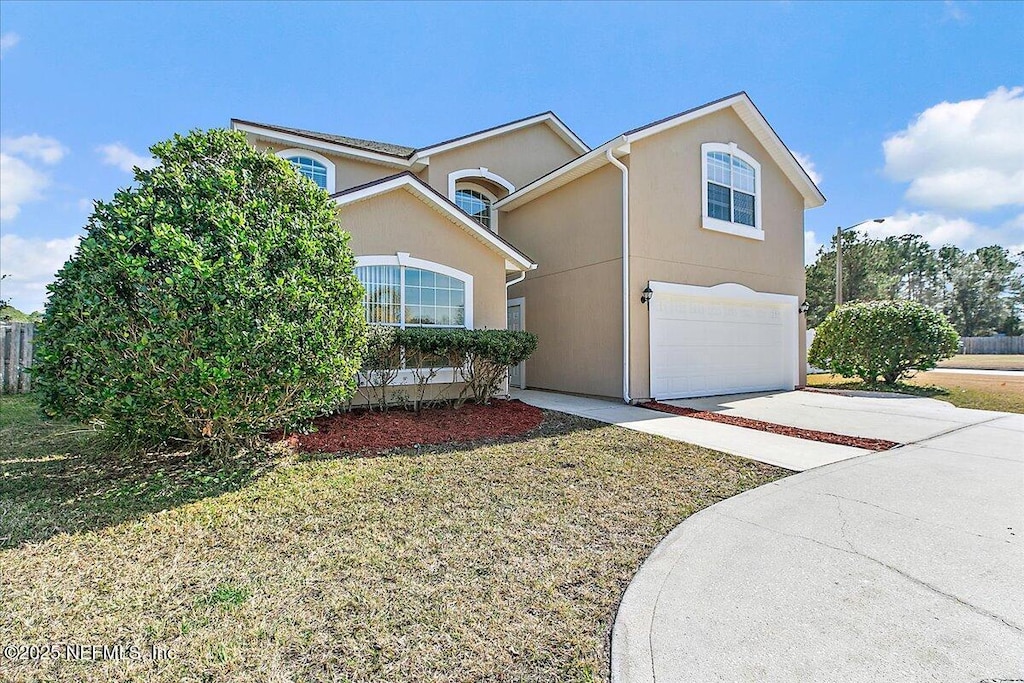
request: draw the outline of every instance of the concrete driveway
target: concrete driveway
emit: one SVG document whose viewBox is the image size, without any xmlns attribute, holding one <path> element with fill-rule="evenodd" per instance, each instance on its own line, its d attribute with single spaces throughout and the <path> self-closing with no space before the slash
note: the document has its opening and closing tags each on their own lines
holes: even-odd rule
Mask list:
<svg viewBox="0 0 1024 683">
<path fill-rule="evenodd" d="M 848 435 L 882 439 L 902 444 L 913 443 L 973 424 L 978 424 L 998 418 L 1002 414 L 989 411 L 961 409 L 943 401 L 906 395 L 874 392 L 827 392 L 815 390 L 805 390 L 664 401 L 670 404 L 802 428 Z"/>
<path fill-rule="evenodd" d="M 931 399 L 797 393 L 733 398 L 705 403 L 705 407 L 776 422 L 915 443 L 889 451 L 865 455 L 810 470 L 731 498 L 688 518 L 658 546 L 633 579 L 618 610 L 612 636 L 612 680 L 616 682 L 739 681 L 973 681 L 1024 677 L 1024 416 L 961 410 Z"/>
</svg>

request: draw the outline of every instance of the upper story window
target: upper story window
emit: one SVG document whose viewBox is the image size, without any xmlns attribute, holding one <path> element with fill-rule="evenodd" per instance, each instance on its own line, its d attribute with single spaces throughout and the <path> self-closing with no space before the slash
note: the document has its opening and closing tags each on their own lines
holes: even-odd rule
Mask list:
<svg viewBox="0 0 1024 683">
<path fill-rule="evenodd" d="M 323 189 L 327 189 L 327 167 L 315 159 L 305 156 L 292 156 L 287 159 L 300 173 L 314 182 Z"/>
<path fill-rule="evenodd" d="M 471 295 L 471 276 L 441 266 L 413 259 L 406 260 L 426 267 L 397 264 L 396 257 L 362 257 L 356 262 L 377 261 L 390 261 L 396 264 L 386 263 L 356 266 L 356 275 L 365 288 L 364 306 L 367 322 L 404 327 L 419 326 L 444 327 L 471 327 L 471 300 L 466 297 Z"/>
<path fill-rule="evenodd" d="M 276 155 L 289 161 L 298 172 L 311 180 L 320 187 L 330 192 L 335 192 L 335 165 L 330 159 L 312 150 L 300 148 L 293 148 L 278 151 Z"/>
<path fill-rule="evenodd" d="M 733 143 L 706 143 L 702 145 L 703 169 L 703 227 L 710 229 L 763 240 L 761 220 L 760 164 Z"/>
<path fill-rule="evenodd" d="M 491 229 L 491 210 L 492 199 L 488 196 L 479 190 L 462 187 L 456 189 L 454 200 L 459 207 L 486 228 Z"/>
<path fill-rule="evenodd" d="M 448 198 L 480 224 L 493 232 L 498 233 L 498 216 L 492 205 L 500 199 L 514 192 L 516 188 L 511 182 L 485 167 L 455 170 L 448 174 Z"/>
</svg>

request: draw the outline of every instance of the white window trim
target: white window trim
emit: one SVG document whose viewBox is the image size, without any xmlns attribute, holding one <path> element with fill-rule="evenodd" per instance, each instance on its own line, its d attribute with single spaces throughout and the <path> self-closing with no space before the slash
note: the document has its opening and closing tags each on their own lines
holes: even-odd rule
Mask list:
<svg viewBox="0 0 1024 683">
<path fill-rule="evenodd" d="M 494 194 L 478 184 L 472 182 L 473 177 L 488 180 L 506 189 L 509 195 L 515 192 L 515 186 L 507 180 L 483 167 L 473 169 L 463 169 L 451 172 L 448 176 L 448 199 L 454 203 L 457 185 L 467 186 L 484 194 L 491 200 L 491 213 L 489 230 L 498 235 L 498 216 L 499 212 L 494 206 L 499 200 Z"/>
<path fill-rule="evenodd" d="M 283 158 L 287 160 L 291 157 L 303 156 L 314 160 L 324 165 L 326 169 L 326 191 L 332 194 L 337 191 L 336 186 L 336 177 L 335 164 L 329 159 L 321 154 L 311 150 L 302 148 L 289 148 L 276 153 L 276 156 Z"/>
<path fill-rule="evenodd" d="M 409 253 L 399 252 L 394 255 L 370 255 L 356 257 L 356 267 L 365 266 L 403 266 L 428 270 L 452 277 L 463 282 L 465 290 L 464 294 L 465 298 L 464 329 L 473 329 L 473 275 L 439 263 L 413 257 Z M 405 296 L 405 277 L 403 268 L 401 277 L 400 294 L 400 305 L 404 320 Z M 441 326 L 424 326 L 428 328 Z M 405 327 L 403 322 L 400 327 Z"/>
<path fill-rule="evenodd" d="M 735 142 L 725 143 L 710 142 L 701 144 L 701 167 L 702 179 L 701 186 L 702 208 L 702 228 L 761 241 L 765 240 L 762 219 L 762 208 L 763 202 L 761 182 L 761 165 L 757 160 L 739 148 Z M 755 171 L 755 227 L 710 217 L 708 207 L 708 184 L 707 155 L 711 152 L 720 152 L 732 155 L 751 165 Z"/>
<path fill-rule="evenodd" d="M 463 169 L 452 172 L 448 174 L 448 198 L 454 202 L 456 186 L 456 182 L 464 178 L 482 178 L 490 181 L 505 188 L 510 194 L 515 192 L 515 186 L 510 182 L 504 178 L 490 171 L 484 167 L 472 169 Z"/>
</svg>

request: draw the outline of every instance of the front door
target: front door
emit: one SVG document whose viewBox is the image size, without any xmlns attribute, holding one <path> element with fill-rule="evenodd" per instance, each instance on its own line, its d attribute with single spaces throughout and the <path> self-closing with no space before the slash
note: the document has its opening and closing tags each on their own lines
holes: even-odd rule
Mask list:
<svg viewBox="0 0 1024 683">
<path fill-rule="evenodd" d="M 520 330 L 524 329 L 524 318 L 523 314 L 524 302 L 523 298 L 509 300 L 507 308 L 507 329 L 512 330 Z M 525 381 L 524 362 L 510 367 L 509 374 L 509 389 L 516 388 L 525 389 Z"/>
</svg>

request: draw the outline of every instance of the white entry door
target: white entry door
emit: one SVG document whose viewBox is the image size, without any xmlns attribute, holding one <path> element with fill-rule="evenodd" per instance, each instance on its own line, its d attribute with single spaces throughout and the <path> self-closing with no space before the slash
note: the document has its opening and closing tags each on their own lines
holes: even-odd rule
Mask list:
<svg viewBox="0 0 1024 683">
<path fill-rule="evenodd" d="M 507 311 L 507 329 L 512 330 L 520 330 L 524 329 L 524 297 L 508 300 Z M 525 389 L 525 363 L 520 363 L 509 368 L 509 388 L 516 388 Z"/>
<path fill-rule="evenodd" d="M 654 294 L 650 303 L 650 379 L 652 397 L 658 399 L 684 398 L 794 388 L 798 380 L 798 299 L 794 296 L 763 293 L 732 283 L 709 287 L 650 282 Z"/>
</svg>

